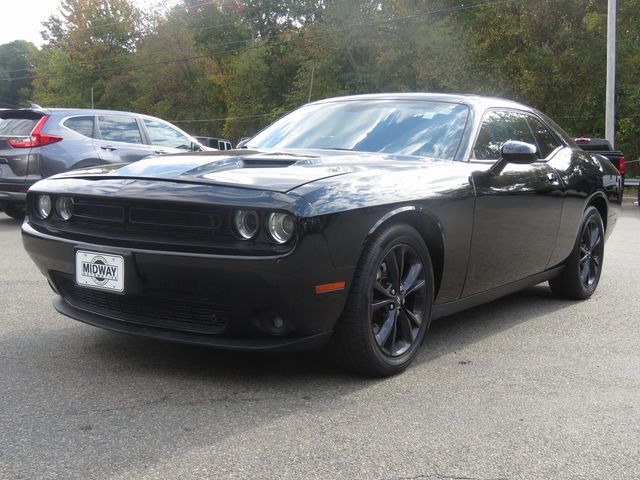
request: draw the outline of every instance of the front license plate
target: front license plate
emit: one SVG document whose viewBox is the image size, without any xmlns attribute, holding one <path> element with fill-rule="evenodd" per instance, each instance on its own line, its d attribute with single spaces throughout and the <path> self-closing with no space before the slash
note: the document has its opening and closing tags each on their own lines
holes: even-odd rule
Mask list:
<svg viewBox="0 0 640 480">
<path fill-rule="evenodd" d="M 75 266 L 75 274 L 76 284 L 79 286 L 109 291 L 120 293 L 124 292 L 124 257 L 117 255 L 78 250 L 76 251 Z"/>
</svg>

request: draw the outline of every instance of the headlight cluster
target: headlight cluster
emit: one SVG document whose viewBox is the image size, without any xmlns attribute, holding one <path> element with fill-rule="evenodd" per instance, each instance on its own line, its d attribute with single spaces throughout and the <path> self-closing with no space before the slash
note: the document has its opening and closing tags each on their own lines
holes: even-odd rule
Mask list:
<svg viewBox="0 0 640 480">
<path fill-rule="evenodd" d="M 35 208 L 36 216 L 41 219 L 46 219 L 50 217 L 54 211 L 57 216 L 64 221 L 68 220 L 73 216 L 74 206 L 73 198 L 64 196 L 56 198 L 55 202 L 50 195 L 42 194 L 36 197 Z"/>
<path fill-rule="evenodd" d="M 295 233 L 295 220 L 290 214 L 286 213 L 275 212 L 267 215 L 264 221 L 265 230 L 270 240 L 277 244 L 283 245 L 291 240 Z M 260 215 L 257 211 L 251 210 L 237 210 L 234 215 L 234 228 L 238 237 L 243 240 L 250 240 L 256 237 L 260 231 L 261 225 Z"/>
</svg>

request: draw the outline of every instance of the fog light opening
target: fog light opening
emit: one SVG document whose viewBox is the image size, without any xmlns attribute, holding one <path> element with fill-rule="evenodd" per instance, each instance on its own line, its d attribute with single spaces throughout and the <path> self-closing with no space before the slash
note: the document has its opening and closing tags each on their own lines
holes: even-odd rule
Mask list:
<svg viewBox="0 0 640 480">
<path fill-rule="evenodd" d="M 282 316 L 275 312 L 271 311 L 263 311 L 257 314 L 258 319 L 259 317 L 261 327 L 265 330 L 271 335 L 276 336 L 280 336 L 290 332 L 291 329 L 287 323 Z"/>
</svg>

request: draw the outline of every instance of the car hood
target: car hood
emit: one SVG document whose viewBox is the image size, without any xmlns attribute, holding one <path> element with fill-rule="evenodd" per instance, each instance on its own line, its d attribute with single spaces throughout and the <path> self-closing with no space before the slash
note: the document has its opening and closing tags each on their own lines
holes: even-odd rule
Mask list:
<svg viewBox="0 0 640 480">
<path fill-rule="evenodd" d="M 68 172 L 55 178 L 133 178 L 191 182 L 239 187 L 280 192 L 284 193 L 309 183 L 326 178 L 374 169 L 393 170 L 404 170 L 417 168 L 433 162 L 444 162 L 416 157 L 333 150 L 297 150 L 277 151 L 238 150 L 223 152 L 200 152 L 151 157 L 127 165 L 112 165 Z"/>
</svg>

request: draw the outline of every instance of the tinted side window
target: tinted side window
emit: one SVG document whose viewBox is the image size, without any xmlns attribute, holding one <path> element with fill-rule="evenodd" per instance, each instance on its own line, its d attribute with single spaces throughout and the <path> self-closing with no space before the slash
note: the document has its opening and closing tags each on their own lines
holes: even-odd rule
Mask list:
<svg viewBox="0 0 640 480">
<path fill-rule="evenodd" d="M 498 160 L 501 156 L 501 148 L 504 143 L 510 140 L 521 141 L 536 145 L 535 139 L 527 122 L 527 116 L 518 112 L 504 111 L 491 111 L 486 114 L 473 150 L 474 158 L 482 160 Z"/>
<path fill-rule="evenodd" d="M 136 120 L 132 117 L 122 116 L 100 116 L 98 119 L 98 124 L 102 139 L 106 140 L 130 143 L 142 144 L 143 142 Z"/>
<path fill-rule="evenodd" d="M 190 149 L 191 147 L 191 141 L 183 134 L 167 125 L 155 121 L 144 119 L 144 123 L 152 145 L 175 148 Z"/>
<path fill-rule="evenodd" d="M 537 141 L 537 144 L 540 152 L 539 158 L 546 158 L 556 149 L 561 146 L 560 142 L 555 137 L 540 121 L 533 117 L 529 117 L 528 120 L 531 128 Z"/>
<path fill-rule="evenodd" d="M 63 125 L 72 130 L 78 133 L 87 137 L 91 138 L 93 137 L 94 123 L 94 116 L 80 116 L 78 117 L 73 117 L 66 120 Z"/>
</svg>

